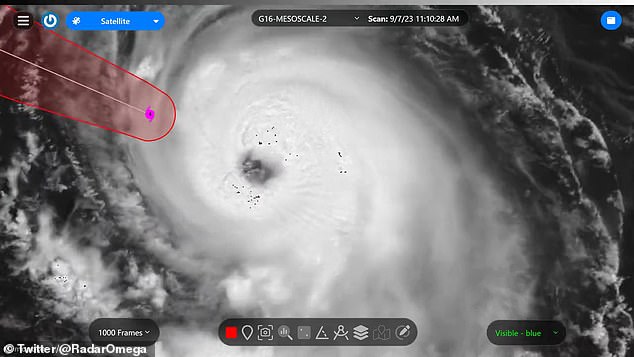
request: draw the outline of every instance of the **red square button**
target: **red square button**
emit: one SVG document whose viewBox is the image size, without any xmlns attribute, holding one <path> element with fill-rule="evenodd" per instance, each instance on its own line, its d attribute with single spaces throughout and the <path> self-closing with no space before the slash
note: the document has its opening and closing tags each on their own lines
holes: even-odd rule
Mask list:
<svg viewBox="0 0 634 357">
<path fill-rule="evenodd" d="M 225 329 L 225 338 L 230 339 L 236 339 L 238 335 L 238 330 L 236 326 L 226 326 Z"/>
</svg>

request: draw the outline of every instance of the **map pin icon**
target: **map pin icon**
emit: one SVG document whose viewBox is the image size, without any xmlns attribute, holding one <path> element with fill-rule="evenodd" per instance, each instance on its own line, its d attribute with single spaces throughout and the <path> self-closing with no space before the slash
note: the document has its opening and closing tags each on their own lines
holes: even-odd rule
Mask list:
<svg viewBox="0 0 634 357">
<path fill-rule="evenodd" d="M 252 337 L 253 333 L 253 327 L 249 325 L 245 325 L 241 328 L 241 332 L 244 337 L 247 341 Z"/>
</svg>

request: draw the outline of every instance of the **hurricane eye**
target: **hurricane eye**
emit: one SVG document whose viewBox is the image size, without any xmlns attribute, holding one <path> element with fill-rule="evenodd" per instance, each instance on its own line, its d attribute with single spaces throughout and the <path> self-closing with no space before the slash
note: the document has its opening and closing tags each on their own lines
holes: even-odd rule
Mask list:
<svg viewBox="0 0 634 357">
<path fill-rule="evenodd" d="M 241 171 L 246 180 L 255 185 L 264 185 L 279 174 L 279 169 L 274 164 L 263 159 L 255 158 L 252 153 L 248 153 L 241 163 Z"/>
</svg>

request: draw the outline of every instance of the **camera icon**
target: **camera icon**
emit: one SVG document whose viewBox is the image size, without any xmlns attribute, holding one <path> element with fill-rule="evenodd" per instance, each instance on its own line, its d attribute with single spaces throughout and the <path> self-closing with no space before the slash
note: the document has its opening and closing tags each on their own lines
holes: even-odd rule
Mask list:
<svg viewBox="0 0 634 357">
<path fill-rule="evenodd" d="M 273 339 L 273 325 L 257 325 L 257 329 L 258 333 L 257 337 L 258 341 L 272 341 Z"/>
</svg>

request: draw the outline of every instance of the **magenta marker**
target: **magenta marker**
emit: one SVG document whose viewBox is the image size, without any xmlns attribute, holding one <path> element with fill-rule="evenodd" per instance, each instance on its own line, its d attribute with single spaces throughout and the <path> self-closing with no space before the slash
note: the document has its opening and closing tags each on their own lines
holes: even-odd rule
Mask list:
<svg viewBox="0 0 634 357">
<path fill-rule="evenodd" d="M 155 116 L 155 111 L 151 109 L 151 106 L 148 106 L 145 112 L 145 117 L 147 118 L 149 122 L 152 122 Z"/>
</svg>

